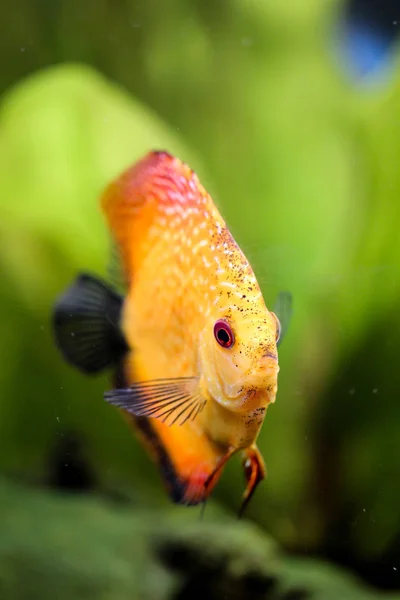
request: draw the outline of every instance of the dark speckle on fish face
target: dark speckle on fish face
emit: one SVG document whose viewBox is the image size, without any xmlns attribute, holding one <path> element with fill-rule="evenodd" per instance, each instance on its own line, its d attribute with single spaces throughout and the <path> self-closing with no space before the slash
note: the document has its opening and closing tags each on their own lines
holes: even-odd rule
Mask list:
<svg viewBox="0 0 400 600">
<path fill-rule="evenodd" d="M 258 407 L 250 412 L 245 418 L 245 425 L 249 427 L 255 424 L 258 426 L 262 425 L 264 419 L 264 415 L 266 411 L 266 407 L 262 406 L 263 407 Z"/>
<path fill-rule="evenodd" d="M 245 422 L 246 426 L 250 427 L 255 424 L 259 427 L 261 426 L 263 422 L 263 418 L 257 418 L 259 419 L 253 418 L 248 418 Z"/>
</svg>

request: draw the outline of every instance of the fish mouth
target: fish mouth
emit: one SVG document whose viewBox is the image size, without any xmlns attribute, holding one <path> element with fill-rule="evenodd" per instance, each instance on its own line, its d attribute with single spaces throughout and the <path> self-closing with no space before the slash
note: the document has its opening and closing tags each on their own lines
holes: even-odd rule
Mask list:
<svg viewBox="0 0 400 600">
<path fill-rule="evenodd" d="M 225 396 L 231 400 L 244 400 L 250 395 L 262 392 L 268 393 L 272 389 L 276 389 L 277 385 L 277 378 L 279 370 L 279 366 L 276 362 L 274 365 L 257 373 L 252 373 L 231 384 L 225 384 L 224 388 Z"/>
<path fill-rule="evenodd" d="M 262 359 L 269 359 L 275 362 L 277 362 L 278 358 L 277 354 L 273 352 L 269 351 L 267 351 L 263 354 Z"/>
</svg>

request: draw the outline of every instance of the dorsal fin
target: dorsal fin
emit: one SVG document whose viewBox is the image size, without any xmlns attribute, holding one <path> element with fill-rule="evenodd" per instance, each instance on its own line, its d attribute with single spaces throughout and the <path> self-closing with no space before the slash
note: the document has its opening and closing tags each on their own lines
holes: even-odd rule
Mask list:
<svg viewBox="0 0 400 600">
<path fill-rule="evenodd" d="M 156 170 L 160 162 L 173 159 L 167 153 L 159 152 L 152 152 L 126 170 L 115 180 L 107 186 L 101 199 L 101 207 L 106 217 L 111 234 L 118 250 L 123 267 L 129 280 L 133 272 L 132 257 L 132 240 L 134 240 L 136 252 L 140 241 L 141 234 L 146 234 L 146 222 L 143 222 L 140 228 L 136 226 L 143 216 L 143 209 L 147 203 L 151 189 L 152 175 Z"/>
<path fill-rule="evenodd" d="M 120 255 L 124 271 L 129 283 L 134 273 L 136 264 L 141 263 L 142 253 L 147 251 L 149 242 L 148 236 L 150 228 L 154 225 L 156 213 L 167 221 L 174 206 L 187 204 L 199 197 L 209 197 L 194 172 L 184 162 L 164 151 L 155 151 L 150 153 L 126 170 L 106 188 L 101 200 L 102 209 L 106 217 L 108 226 L 115 241 Z M 157 224 L 162 227 L 160 220 Z"/>
<path fill-rule="evenodd" d="M 114 290 L 122 296 L 127 294 L 129 287 L 129 278 L 124 267 L 121 257 L 121 254 L 118 245 L 112 236 L 109 237 L 109 258 L 107 268 L 107 279 Z"/>
</svg>

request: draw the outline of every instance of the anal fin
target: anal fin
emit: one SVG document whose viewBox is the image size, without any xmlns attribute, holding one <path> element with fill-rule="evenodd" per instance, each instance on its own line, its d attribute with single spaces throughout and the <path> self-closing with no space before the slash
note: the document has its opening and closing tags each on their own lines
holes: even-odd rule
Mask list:
<svg viewBox="0 0 400 600">
<path fill-rule="evenodd" d="M 193 431 L 193 422 L 188 421 L 183 425 L 169 426 L 158 419 L 143 417 L 138 417 L 126 412 L 125 415 L 128 421 L 136 431 L 152 457 L 157 464 L 165 486 L 171 499 L 174 503 L 191 506 L 206 502 L 220 477 L 223 469 L 219 467 L 221 459 L 221 451 L 215 447 L 206 437 L 200 436 Z"/>
</svg>

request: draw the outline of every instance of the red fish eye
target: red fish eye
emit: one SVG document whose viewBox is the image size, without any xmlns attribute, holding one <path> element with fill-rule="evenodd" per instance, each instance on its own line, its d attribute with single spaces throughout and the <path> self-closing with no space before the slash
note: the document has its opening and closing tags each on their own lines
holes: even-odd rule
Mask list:
<svg viewBox="0 0 400 600">
<path fill-rule="evenodd" d="M 232 330 L 227 322 L 223 320 L 218 320 L 214 326 L 214 335 L 216 340 L 222 347 L 229 348 L 233 345 L 234 341 L 234 336 Z"/>
</svg>

